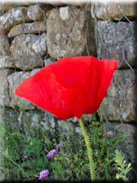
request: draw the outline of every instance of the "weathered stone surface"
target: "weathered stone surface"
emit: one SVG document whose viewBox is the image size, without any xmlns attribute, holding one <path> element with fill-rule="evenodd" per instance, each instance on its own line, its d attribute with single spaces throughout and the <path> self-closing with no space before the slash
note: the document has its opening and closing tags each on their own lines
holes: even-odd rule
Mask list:
<svg viewBox="0 0 137 183">
<path fill-rule="evenodd" d="M 43 13 L 40 9 L 38 5 L 31 5 L 33 6 L 29 6 L 28 9 L 27 15 L 29 19 L 34 20 L 40 20 L 44 18 L 44 14 Z"/>
<path fill-rule="evenodd" d="M 27 123 L 29 123 L 32 125 L 30 126 L 38 127 L 41 123 L 43 123 L 41 124 L 46 123 L 46 116 L 45 114 L 46 112 L 39 110 L 33 109 L 35 110 L 24 111 L 26 112 L 20 111 L 20 112 L 17 119 L 18 123 L 21 124 L 23 123 L 25 127 L 26 125 L 27 127 Z"/>
<path fill-rule="evenodd" d="M 54 1 L 56 2 L 49 2 L 51 1 L 47 2 L 50 3 L 55 6 L 59 6 L 70 5 L 81 6 L 85 3 L 80 1 L 71 2 L 64 0 L 63 0 L 58 2 Z"/>
<path fill-rule="evenodd" d="M 32 47 L 35 52 L 36 53 L 40 55 L 41 56 L 42 56 L 46 53 L 47 49 L 47 36 L 44 32 L 43 34 L 38 36 L 38 40 L 32 45 Z"/>
<path fill-rule="evenodd" d="M 11 68 L 15 68 L 15 63 L 13 58 L 9 56 L 2 56 L 4 57 L 0 57 L 0 69 Z"/>
<path fill-rule="evenodd" d="M 26 24 L 26 22 L 35 21 L 39 20 L 46 19 L 45 15 L 46 13 L 47 12 L 53 8 L 54 7 L 43 5 L 33 5 L 28 7 L 19 7 L 13 8 L 0 17 L 0 29 L 9 30 L 14 26 L 25 22 Z"/>
<path fill-rule="evenodd" d="M 31 123 L 32 126 L 36 126 L 37 127 L 40 123 L 44 128 L 45 126 L 45 130 L 50 130 L 51 126 L 53 128 L 55 128 L 56 124 L 55 124 L 56 122 L 55 117 L 49 112 L 45 110 L 33 109 L 27 111 L 21 110 L 17 112 L 16 109 L 15 105 L 12 105 L 12 109 L 11 107 L 6 107 L 4 108 L 0 106 L 0 116 L 2 117 L 2 121 L 6 123 L 12 123 L 16 124 L 16 125 L 18 129 L 23 122 L 25 126 L 26 121 L 30 123 Z M 19 125 L 17 125 L 18 122 Z M 46 128 L 47 127 L 49 128 Z"/>
<path fill-rule="evenodd" d="M 3 56 L 11 55 L 10 54 L 10 46 L 8 37 L 4 34 L 0 34 L 0 57 Z"/>
<path fill-rule="evenodd" d="M 137 72 L 135 69 L 133 73 L 133 71 L 129 69 L 124 69 L 126 70 L 119 70 L 115 72 L 115 75 L 109 87 L 108 92 L 107 98 L 109 102 L 109 104 L 105 111 L 105 117 L 110 121 L 116 121 L 131 122 L 135 122 L 136 120 L 136 97 L 137 90 L 136 85 Z"/>
<path fill-rule="evenodd" d="M 8 123 L 9 124 L 14 123 L 14 125 L 17 121 L 18 115 L 17 111 L 16 111 L 12 108 L 3 106 L 1 107 L 0 105 L 0 114 L 2 117 L 2 122 L 4 123 Z M 15 125 L 18 126 L 18 124 Z"/>
<path fill-rule="evenodd" d="M 8 34 L 8 37 L 13 37 L 17 36 L 21 34 L 26 34 L 33 33 L 31 34 L 46 32 L 47 30 L 47 28 L 45 20 L 41 21 L 39 21 L 31 23 L 24 23 L 17 25 L 12 28 Z"/>
<path fill-rule="evenodd" d="M 108 2 L 104 1 L 106 2 L 98 2 L 94 5 L 92 6 L 91 11 L 92 17 L 97 17 L 97 19 L 104 20 L 110 19 L 117 20 L 125 20 L 129 21 L 126 18 L 126 17 L 131 20 L 135 19 L 137 16 L 136 5 L 137 7 L 137 2 L 133 1 L 135 2 L 128 2 L 124 3 L 118 2 L 112 1 L 114 2 Z"/>
<path fill-rule="evenodd" d="M 9 3 L 5 1 L 5 2 L 2 3 L 3 7 L 3 11 L 6 12 L 12 9 L 13 8 L 24 6 L 27 6 L 35 4 L 35 2 L 29 2 L 31 1 L 27 2 L 19 1 L 15 2 L 15 1 L 11 3 Z"/>
<path fill-rule="evenodd" d="M 27 13 L 27 8 L 25 7 L 16 7 L 18 8 L 14 8 L 10 10 L 2 16 L 0 18 L 0 29 L 8 30 L 14 26 L 14 25 L 22 23 L 23 21 L 27 21 L 28 20 Z"/>
<path fill-rule="evenodd" d="M 22 98 L 15 95 L 14 92 L 16 87 L 24 80 L 30 76 L 30 72 L 25 72 L 24 74 L 21 70 L 21 72 L 16 72 L 8 76 L 9 90 L 10 100 L 11 98 L 10 105 L 8 106 L 18 105 L 20 109 L 21 108 L 22 110 L 22 108 L 25 109 L 34 109 L 34 105 L 28 101 Z"/>
<path fill-rule="evenodd" d="M 68 121 L 59 119 L 57 121 L 59 131 L 61 132 L 59 133 L 63 133 L 64 131 L 64 136 L 66 131 L 69 135 L 70 134 L 74 133 L 75 127 L 76 126 L 72 123 Z"/>
<path fill-rule="evenodd" d="M 4 4 L 0 3 L 0 16 L 2 16 L 4 14 L 3 5 Z"/>
<path fill-rule="evenodd" d="M 44 128 L 45 130 L 49 130 L 50 133 L 54 135 L 55 131 L 56 130 L 52 130 L 57 128 L 56 117 L 51 113 L 45 110 L 42 112 L 44 113 L 44 117 L 41 121 L 40 123 Z"/>
<path fill-rule="evenodd" d="M 42 65 L 42 57 L 46 52 L 47 48 L 46 47 L 46 40 L 47 38 L 45 33 L 41 34 L 43 35 L 26 34 L 28 35 L 23 34 L 19 36 L 16 36 L 12 42 L 12 44 L 10 48 L 11 52 L 11 54 L 15 60 L 15 64 L 17 68 L 19 68 L 23 70 L 31 70 Z"/>
<path fill-rule="evenodd" d="M 95 55 L 95 40 L 93 20 L 88 12 L 85 11 L 73 6 L 69 7 L 70 6 L 65 6 L 67 7 L 62 7 L 58 9 L 54 9 L 49 12 L 48 11 L 47 26 L 47 41 L 48 53 L 53 57 L 57 59 L 64 57 L 78 56 L 83 55 L 88 55 L 88 52 L 92 55 Z M 87 50 L 86 48 L 88 48 L 88 51 Z"/>
<path fill-rule="evenodd" d="M 46 13 L 53 8 L 53 6 L 49 6 L 45 4 L 41 4 L 37 5 L 32 5 L 28 7 L 27 15 L 28 19 L 36 21 L 37 20 L 47 19 L 46 18 Z"/>
<path fill-rule="evenodd" d="M 7 69 L 2 69 L 4 70 L 0 70 L 0 86 L 1 84 L 0 89 L 0 105 L 3 106 L 9 106 L 10 100 L 9 91 L 7 78 L 8 76 L 11 72 L 11 71 Z"/>
<path fill-rule="evenodd" d="M 85 123 L 89 123 L 93 121 L 97 121 L 96 117 L 96 113 L 92 114 L 85 114 L 87 115 L 83 114 L 82 116 L 83 120 Z M 69 122 L 75 123 L 75 125 L 79 124 L 79 122 L 78 118 L 74 117 L 67 119 L 68 123 Z"/>
<path fill-rule="evenodd" d="M 53 58 L 49 58 L 47 59 L 48 58 L 44 59 L 44 66 L 50 65 L 51 64 L 55 62 L 55 59 Z"/>
<path fill-rule="evenodd" d="M 42 68 L 36 68 L 38 69 L 34 69 L 30 72 L 30 76 L 34 75 L 34 74 L 40 70 Z"/>
<path fill-rule="evenodd" d="M 114 59 L 118 60 L 118 68 L 129 68 L 128 63 L 131 67 L 135 67 L 137 64 L 136 60 L 137 58 L 136 46 L 137 42 L 136 29 L 137 31 L 137 23 L 135 22 L 117 22 L 119 23 L 108 21 L 98 21 L 97 26 L 97 31 L 98 41 L 97 39 L 98 45 L 98 56 L 102 58 L 110 59 Z"/>
</svg>

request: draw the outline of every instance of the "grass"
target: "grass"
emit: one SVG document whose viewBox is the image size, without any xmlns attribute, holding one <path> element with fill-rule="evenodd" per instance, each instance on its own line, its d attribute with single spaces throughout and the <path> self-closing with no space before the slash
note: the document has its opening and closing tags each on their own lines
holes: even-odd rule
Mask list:
<svg viewBox="0 0 137 183">
<path fill-rule="evenodd" d="M 19 111 L 18 109 L 14 109 L 18 116 L 22 112 L 23 119 L 18 123 L 12 119 L 6 119 L 0 128 L 3 130 L 4 138 L 4 145 L 2 153 L 4 157 L 4 163 L 3 172 L 6 180 L 38 180 L 40 172 L 46 169 L 50 171 L 49 175 L 47 179 L 52 180 L 72 180 L 70 181 L 88 180 L 90 179 L 89 164 L 84 139 L 82 135 L 75 134 L 69 131 L 69 135 L 67 131 L 60 133 L 59 126 L 56 130 L 51 128 L 49 131 L 42 126 L 39 118 L 37 124 L 33 125 L 25 111 Z M 93 120 L 92 122 L 86 123 L 86 127 L 88 131 L 90 142 L 93 152 L 93 157 L 95 166 L 96 180 L 115 180 L 116 178 L 117 170 L 115 164 L 114 153 L 117 148 L 117 145 L 122 136 L 116 135 L 110 136 L 106 133 L 104 133 L 101 127 L 103 120 L 101 122 Z M 50 150 L 55 149 L 55 146 L 60 142 L 61 144 L 61 149 L 57 151 L 57 153 L 54 158 L 49 160 L 46 155 Z M 24 157 L 27 155 L 27 158 Z"/>
</svg>

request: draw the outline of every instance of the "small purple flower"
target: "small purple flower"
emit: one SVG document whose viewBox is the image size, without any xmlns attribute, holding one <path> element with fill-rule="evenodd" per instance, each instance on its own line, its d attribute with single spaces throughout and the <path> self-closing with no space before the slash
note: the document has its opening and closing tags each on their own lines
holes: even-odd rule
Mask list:
<svg viewBox="0 0 137 183">
<path fill-rule="evenodd" d="M 40 172 L 39 180 L 46 178 L 48 176 L 49 172 L 48 170 L 44 170 Z"/>
<path fill-rule="evenodd" d="M 56 146 L 56 150 L 59 150 L 61 148 L 61 144 L 57 144 Z"/>
<path fill-rule="evenodd" d="M 47 154 L 47 158 L 50 159 L 50 158 L 54 158 L 55 154 L 56 154 L 56 150 L 54 149 L 52 150 Z"/>
<path fill-rule="evenodd" d="M 107 133 L 109 137 L 112 136 L 113 136 L 113 131 L 108 131 Z"/>
<path fill-rule="evenodd" d="M 96 150 L 95 155 L 98 155 L 98 151 L 97 152 Z"/>
<path fill-rule="evenodd" d="M 29 157 L 26 155 L 25 154 L 24 159 L 27 159 Z"/>
</svg>

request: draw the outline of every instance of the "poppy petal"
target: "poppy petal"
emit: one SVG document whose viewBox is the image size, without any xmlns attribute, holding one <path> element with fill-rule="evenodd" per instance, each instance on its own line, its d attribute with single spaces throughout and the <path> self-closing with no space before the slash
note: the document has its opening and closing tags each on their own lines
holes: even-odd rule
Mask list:
<svg viewBox="0 0 137 183">
<path fill-rule="evenodd" d="M 115 70 L 117 66 L 117 61 L 115 60 L 109 60 L 101 59 L 103 60 L 99 60 L 97 66 L 93 69 L 91 69 L 90 76 L 91 80 L 89 80 L 89 85 L 94 87 L 90 87 L 89 91 L 89 95 L 90 103 L 89 108 L 83 113 L 88 114 L 90 114 L 95 112 L 99 107 L 102 101 L 105 96 L 112 78 Z M 95 79 L 92 79 L 93 78 Z"/>
<path fill-rule="evenodd" d="M 90 114 L 96 111 L 99 107 L 106 93 L 114 72 L 117 65 L 117 60 L 98 60 L 97 58 L 88 56 L 83 56 L 85 57 L 81 57 L 63 58 L 58 61 L 43 68 L 32 76 L 28 78 L 20 84 L 16 90 L 15 89 L 15 94 L 26 99 L 43 108 L 49 111 L 59 118 L 66 119 L 75 116 L 78 118 L 80 118 L 82 114 Z"/>
<path fill-rule="evenodd" d="M 95 112 L 99 107 L 102 101 L 105 96 L 111 80 L 115 70 L 117 66 L 117 61 L 115 60 L 107 60 L 103 59 L 101 60 L 93 59 L 96 57 L 92 57 L 90 60 L 90 65 L 87 72 L 88 73 L 88 77 L 85 76 L 86 80 L 86 87 L 82 86 L 81 91 L 78 95 L 76 99 L 77 99 L 74 105 L 74 113 L 77 118 L 80 118 L 82 114 L 91 114 Z"/>
<path fill-rule="evenodd" d="M 54 74 L 50 73 L 46 73 L 42 71 L 38 71 L 37 73 L 32 76 L 31 76 L 25 80 L 16 88 L 15 93 L 17 95 L 26 99 L 44 109 L 49 111 L 59 118 L 66 119 L 71 117 L 74 115 L 72 110 L 71 109 L 72 93 L 70 89 L 67 89 L 63 87 L 56 81 L 55 76 Z"/>
<path fill-rule="evenodd" d="M 76 89 L 77 89 L 78 86 L 82 86 L 85 81 L 85 75 L 87 75 L 88 69 L 91 63 L 91 58 L 93 58 L 97 60 L 95 57 L 91 57 L 83 56 L 84 57 L 79 57 L 63 58 L 59 60 L 54 63 L 47 66 L 40 70 L 44 70 L 44 72 L 49 73 L 53 73 L 56 77 L 56 79 L 60 84 L 61 85 L 67 88 Z"/>
</svg>

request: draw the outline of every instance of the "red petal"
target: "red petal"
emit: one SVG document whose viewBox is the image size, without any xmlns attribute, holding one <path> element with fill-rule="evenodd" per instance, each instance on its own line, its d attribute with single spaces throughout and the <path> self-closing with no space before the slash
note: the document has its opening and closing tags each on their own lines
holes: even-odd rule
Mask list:
<svg viewBox="0 0 137 183">
<path fill-rule="evenodd" d="M 47 110 L 51 112 L 55 115 L 60 118 L 65 119 L 69 118 L 75 115 L 76 117 L 80 118 L 82 114 L 90 114 L 96 111 L 98 108 L 105 95 L 117 64 L 117 61 L 113 60 L 108 61 L 108 60 L 99 60 L 94 57 L 89 57 L 80 57 L 64 58 L 52 64 L 45 67 L 29 78 L 27 79 L 16 89 L 15 94 L 26 99 Z"/>
<path fill-rule="evenodd" d="M 18 86 L 15 91 L 15 94 L 26 99 L 44 109 L 48 110 L 59 118 L 66 119 L 71 117 L 74 116 L 72 109 L 71 109 L 72 93 L 70 89 L 67 89 L 60 85 L 55 79 L 55 75 L 51 73 L 46 73 L 42 71 L 41 73 L 41 71 L 39 72 L 38 72 L 34 75 L 28 78 L 21 83 L 22 84 Z"/>
<path fill-rule="evenodd" d="M 107 60 L 103 59 L 98 61 L 97 65 L 96 65 L 92 63 L 94 66 L 94 70 L 93 68 L 89 69 L 91 70 L 90 75 L 91 80 L 87 81 L 89 82 L 88 84 L 94 87 L 90 87 L 89 91 L 89 95 L 90 103 L 89 108 L 83 113 L 87 114 L 90 114 L 95 112 L 99 107 L 102 101 L 105 96 L 110 83 L 113 76 L 115 70 L 117 66 L 117 61 L 115 60 Z"/>
<path fill-rule="evenodd" d="M 89 73 L 89 68 L 91 63 L 91 59 L 93 58 L 96 60 L 98 60 L 94 57 L 73 57 L 71 58 L 63 58 L 56 62 L 43 68 L 44 72 L 49 73 L 54 73 L 55 77 L 56 75 L 56 80 L 63 86 L 67 88 L 75 89 L 76 87 L 76 90 L 78 86 L 82 86 L 85 81 L 85 74 L 86 76 L 88 71 Z"/>
</svg>

